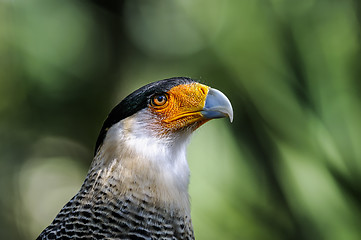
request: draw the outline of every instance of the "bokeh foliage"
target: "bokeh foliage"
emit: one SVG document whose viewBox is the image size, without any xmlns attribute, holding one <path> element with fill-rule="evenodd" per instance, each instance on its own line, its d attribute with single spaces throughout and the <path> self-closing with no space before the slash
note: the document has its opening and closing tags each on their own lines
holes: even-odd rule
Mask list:
<svg viewBox="0 0 361 240">
<path fill-rule="evenodd" d="M 34 239 L 53 218 L 60 209 L 79 189 L 91 160 L 96 137 L 106 114 L 115 104 L 132 91 L 149 82 L 175 76 L 188 76 L 221 90 L 231 99 L 235 113 L 234 121 L 231 125 L 224 120 L 211 121 L 198 131 L 190 143 L 188 158 L 192 174 L 190 188 L 193 222 L 197 239 L 300 239 L 355 240 L 361 237 L 361 185 L 360 34 L 360 16 L 361 4 L 356 0 L 305 0 L 301 1 L 283 0 L 168 0 L 142 1 L 138 0 L 100 1 L 1 0 L 0 8 L 0 239 Z"/>
</svg>

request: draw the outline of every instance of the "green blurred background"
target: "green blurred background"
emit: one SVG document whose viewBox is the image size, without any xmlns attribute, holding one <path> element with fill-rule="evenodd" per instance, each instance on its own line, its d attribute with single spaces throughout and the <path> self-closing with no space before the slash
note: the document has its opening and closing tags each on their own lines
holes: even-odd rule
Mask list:
<svg viewBox="0 0 361 240">
<path fill-rule="evenodd" d="M 361 117 L 360 47 L 361 2 L 357 0 L 267 0 L 158 0 L 148 1 L 132 0 L 106 1 L 0 0 L 0 239 L 34 239 L 51 221 L 65 203 L 78 191 L 90 164 L 97 134 L 107 114 L 123 97 L 146 83 L 175 76 L 188 76 L 221 90 L 230 98 L 234 108 L 234 123 L 223 120 L 212 121 L 197 131 L 189 147 L 188 158 L 192 174 L 190 189 L 193 222 L 197 239 L 226 239 L 359 240 L 361 236 Z"/>
</svg>

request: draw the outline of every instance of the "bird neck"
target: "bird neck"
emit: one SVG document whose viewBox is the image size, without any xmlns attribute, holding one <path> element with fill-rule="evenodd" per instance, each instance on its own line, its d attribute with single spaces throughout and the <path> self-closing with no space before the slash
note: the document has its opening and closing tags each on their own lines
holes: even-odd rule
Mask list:
<svg viewBox="0 0 361 240">
<path fill-rule="evenodd" d="M 108 189 L 108 194 L 113 198 L 120 198 L 132 196 L 141 199 L 147 197 L 156 207 L 163 207 L 167 209 L 173 209 L 178 212 L 181 211 L 186 215 L 190 215 L 190 208 L 188 191 L 189 177 L 189 170 L 186 158 L 186 146 L 188 141 L 185 139 L 179 139 L 175 142 L 169 141 L 155 140 L 153 136 L 148 135 L 136 136 L 130 132 L 124 131 L 124 126 L 120 125 L 110 129 L 102 146 L 97 153 L 94 159 L 87 177 L 92 180 L 94 186 L 102 185 L 104 189 Z"/>
</svg>

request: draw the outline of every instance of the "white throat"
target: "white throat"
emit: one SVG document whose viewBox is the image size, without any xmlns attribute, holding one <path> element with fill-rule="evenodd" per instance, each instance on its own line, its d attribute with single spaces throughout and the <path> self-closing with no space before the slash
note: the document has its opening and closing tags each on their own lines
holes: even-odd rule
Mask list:
<svg viewBox="0 0 361 240">
<path fill-rule="evenodd" d="M 191 134 L 190 132 L 178 133 L 160 137 L 155 131 L 146 127 L 149 126 L 149 119 L 140 119 L 139 116 L 146 116 L 145 112 L 140 112 L 115 124 L 109 129 L 102 145 L 92 165 L 92 169 L 96 168 L 109 176 L 115 176 L 121 186 L 127 186 L 131 185 L 139 191 L 145 191 L 149 194 L 153 194 L 155 201 L 161 204 L 168 204 L 177 208 L 183 209 L 189 212 L 189 205 L 188 188 L 190 172 L 186 158 L 186 148 Z M 127 188 L 121 187 L 125 193 Z"/>
</svg>

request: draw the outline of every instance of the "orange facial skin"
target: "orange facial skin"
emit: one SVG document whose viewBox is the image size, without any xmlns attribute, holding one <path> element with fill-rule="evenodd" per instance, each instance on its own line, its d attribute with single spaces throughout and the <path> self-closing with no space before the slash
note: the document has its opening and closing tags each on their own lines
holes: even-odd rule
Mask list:
<svg viewBox="0 0 361 240">
<path fill-rule="evenodd" d="M 204 118 L 200 111 L 203 109 L 209 89 L 209 87 L 202 84 L 196 83 L 191 83 L 193 84 L 179 85 L 171 89 L 165 94 L 166 98 L 166 102 L 158 100 L 163 100 L 163 97 L 158 98 L 159 96 L 154 96 L 152 100 L 152 104 L 150 104 L 149 108 L 157 117 L 161 124 L 163 131 L 169 132 L 168 131 L 172 132 L 177 131 L 186 127 L 190 127 L 194 128 L 194 130 L 209 120 Z"/>
</svg>

